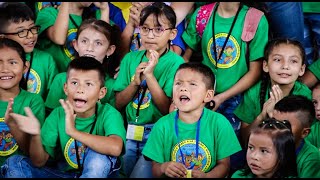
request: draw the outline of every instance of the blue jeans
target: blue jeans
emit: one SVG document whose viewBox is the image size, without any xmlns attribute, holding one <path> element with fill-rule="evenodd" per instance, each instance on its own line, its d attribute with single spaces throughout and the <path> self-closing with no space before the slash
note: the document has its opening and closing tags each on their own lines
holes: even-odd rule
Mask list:
<svg viewBox="0 0 320 180">
<path fill-rule="evenodd" d="M 44 166 L 39 168 L 34 166 L 33 165 L 30 158 L 22 155 L 15 155 L 8 158 L 5 163 L 1 167 L 1 173 L 4 178 L 78 178 L 76 177 L 85 178 L 100 178 L 115 177 L 119 170 L 120 166 L 117 161 L 117 157 L 109 156 L 95 152 L 88 147 L 85 152 L 85 157 L 83 167 L 83 171 L 81 175 L 75 172 L 64 172 L 52 167 Z"/>
<path fill-rule="evenodd" d="M 127 139 L 126 144 L 126 152 L 124 156 L 123 155 L 124 163 L 124 170 L 128 178 L 153 178 L 152 173 L 152 161 L 150 161 L 146 160 L 142 154 L 143 147 L 144 147 L 152 128 L 154 124 L 146 124 L 148 125 L 144 125 L 144 134 L 143 139 L 142 141 L 138 141 Z"/>
<path fill-rule="evenodd" d="M 280 37 L 293 39 L 297 40 L 302 43 L 304 42 L 303 33 L 304 23 L 302 6 L 302 2 L 266 2 L 267 8 L 268 6 L 268 11 L 267 15 L 271 33 L 273 38 L 280 38 Z"/>
<path fill-rule="evenodd" d="M 304 13 L 304 45 L 307 58 L 306 66 L 311 64 L 316 60 L 315 57 L 319 57 L 320 53 L 320 13 Z M 315 44 L 316 48 L 314 46 Z"/>
<path fill-rule="evenodd" d="M 241 120 L 233 113 L 242 100 L 243 95 L 241 94 L 239 94 L 229 99 L 220 105 L 216 112 L 218 112 L 224 115 L 229 121 L 232 126 L 235 133 L 239 141 L 240 141 L 240 132 Z M 230 156 L 230 162 L 231 168 L 230 166 L 230 171 L 233 172 L 236 170 L 240 169 L 244 166 L 245 162 L 245 155 L 243 151 L 240 151 Z"/>
</svg>

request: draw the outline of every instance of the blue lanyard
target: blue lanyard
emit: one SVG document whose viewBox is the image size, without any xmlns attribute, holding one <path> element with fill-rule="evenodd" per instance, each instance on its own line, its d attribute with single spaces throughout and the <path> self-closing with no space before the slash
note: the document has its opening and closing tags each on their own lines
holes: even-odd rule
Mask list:
<svg viewBox="0 0 320 180">
<path fill-rule="evenodd" d="M 302 148 L 305 143 L 303 139 L 299 146 L 296 150 L 295 152 L 297 156 L 298 155 Z"/>
<path fill-rule="evenodd" d="M 177 122 L 179 115 L 178 109 L 177 112 L 175 116 L 175 131 L 177 138 L 179 148 L 180 156 L 181 154 L 183 164 L 186 166 L 186 165 L 185 161 L 183 157 L 184 157 L 180 146 L 180 142 L 178 134 L 178 126 Z M 196 156 L 198 159 L 199 143 L 199 139 L 200 125 L 200 121 L 202 117 L 203 113 L 203 111 L 197 123 L 196 134 Z M 193 168 L 195 164 L 194 164 L 189 168 L 187 169 L 193 169 Z"/>
</svg>

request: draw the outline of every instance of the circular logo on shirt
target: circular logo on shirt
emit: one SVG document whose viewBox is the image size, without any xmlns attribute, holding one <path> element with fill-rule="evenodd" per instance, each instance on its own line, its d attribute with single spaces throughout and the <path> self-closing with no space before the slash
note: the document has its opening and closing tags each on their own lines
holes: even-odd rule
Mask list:
<svg viewBox="0 0 320 180">
<path fill-rule="evenodd" d="M 41 83 L 40 78 L 37 72 L 32 69 L 31 68 L 27 82 L 27 91 L 29 92 L 38 94 L 40 91 L 41 87 Z M 27 74 L 26 72 L 24 75 L 24 78 L 26 78 Z"/>
<path fill-rule="evenodd" d="M 18 148 L 17 142 L 16 141 L 11 133 L 9 128 L 5 122 L 4 123 L 4 118 L 0 118 L 0 156 L 8 156 L 14 153 Z"/>
<path fill-rule="evenodd" d="M 215 35 L 217 58 L 221 56 L 216 62 L 214 50 L 213 38 L 210 39 L 207 46 L 207 53 L 209 58 L 211 62 L 215 65 L 217 64 L 218 68 L 229 68 L 236 64 L 239 59 L 240 55 L 240 47 L 238 43 L 235 38 L 231 35 L 230 36 L 228 40 L 224 49 L 222 49 L 225 42 L 228 34 L 224 33 L 219 33 Z"/>
<path fill-rule="evenodd" d="M 78 29 L 77 31 L 76 27 L 75 29 L 69 29 L 68 32 L 66 42 L 64 46 L 63 47 L 65 53 L 72 61 L 75 57 L 75 50 L 73 46 L 72 41 L 76 39 Z"/>
<path fill-rule="evenodd" d="M 148 88 L 147 88 L 145 93 L 143 97 L 142 98 L 144 88 L 140 84 L 139 92 L 135 94 L 135 95 L 132 102 L 132 106 L 136 109 L 138 108 L 138 104 L 140 100 L 142 101 L 139 110 L 144 109 L 150 106 L 150 102 L 152 97 L 151 98 L 151 94 Z M 132 82 L 134 78 L 134 75 L 131 79 Z M 143 98 L 142 100 L 140 99 Z M 146 84 L 145 85 L 146 87 Z"/>
<path fill-rule="evenodd" d="M 196 156 L 196 141 L 194 140 L 189 139 L 180 142 L 180 149 L 178 144 L 175 145 L 172 151 L 171 158 L 172 156 L 172 161 L 183 163 L 184 160 L 186 168 L 191 168 L 197 170 L 201 170 L 204 172 L 206 172 L 211 164 L 211 155 L 208 149 L 203 143 L 199 142 L 198 156 Z"/>
<path fill-rule="evenodd" d="M 86 146 L 80 142 L 79 141 L 75 141 L 77 142 L 78 149 L 76 149 L 75 144 L 75 142 L 73 138 L 70 138 L 66 144 L 65 147 L 64 152 L 64 156 L 68 164 L 72 167 L 76 169 L 78 168 L 77 157 L 76 153 L 78 153 L 80 161 L 80 164 L 83 164 L 84 153 L 86 148 Z"/>
</svg>

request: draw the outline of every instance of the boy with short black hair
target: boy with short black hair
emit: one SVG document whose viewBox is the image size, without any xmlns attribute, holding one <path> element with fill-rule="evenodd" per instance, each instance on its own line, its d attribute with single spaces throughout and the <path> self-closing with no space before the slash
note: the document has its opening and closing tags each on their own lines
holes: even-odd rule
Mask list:
<svg viewBox="0 0 320 180">
<path fill-rule="evenodd" d="M 67 72 L 67 81 L 64 86 L 64 90 L 67 96 L 66 101 L 61 99 L 60 102 L 63 106 L 55 108 L 46 120 L 41 130 L 35 118 L 29 108 L 25 109 L 27 116 L 12 113 L 10 114 L 19 125 L 21 130 L 32 135 L 30 147 L 30 159 L 23 156 L 15 156 L 7 160 L 7 168 L 5 177 L 35 177 L 39 178 L 46 177 L 67 177 L 71 178 L 76 177 L 96 177 L 105 178 L 114 175 L 120 167 L 118 157 L 124 153 L 125 149 L 125 130 L 121 114 L 109 104 L 102 104 L 98 101 L 105 96 L 106 92 L 104 85 L 105 73 L 103 68 L 99 62 L 93 58 L 89 57 L 81 57 L 70 62 Z M 49 160 L 56 160 L 56 167 L 49 166 Z"/>
<path fill-rule="evenodd" d="M 199 63 L 186 63 L 179 66 L 175 75 L 173 89 L 173 101 L 178 110 L 171 113 L 159 119 L 155 124 L 144 148 L 142 152 L 144 156 L 152 160 L 152 169 L 154 178 L 164 176 L 179 178 L 194 177 L 202 178 L 219 177 L 226 177 L 230 168 L 230 156 L 235 153 L 241 150 L 241 147 L 234 131 L 228 120 L 221 114 L 205 108 L 206 103 L 210 102 L 214 94 L 215 78 L 213 72 L 206 65 Z"/>
<path fill-rule="evenodd" d="M 23 47 L 26 54 L 26 59 L 30 62 L 30 66 L 28 70 L 24 75 L 26 79 L 26 83 L 25 85 L 28 91 L 33 93 L 40 94 L 45 102 L 45 100 L 50 86 L 52 82 L 54 77 L 58 72 L 55 61 L 52 56 L 48 53 L 37 49 L 35 46 L 38 40 L 38 34 L 40 27 L 35 25 L 35 17 L 33 12 L 25 3 L 17 2 L 6 2 L 0 5 L 0 37 L 5 37 L 16 41 Z"/>
<path fill-rule="evenodd" d="M 320 173 L 319 169 L 320 165 L 320 153 L 318 149 L 307 141 L 304 140 L 310 132 L 310 128 L 315 116 L 315 112 L 314 107 L 312 101 L 304 96 L 298 95 L 290 95 L 285 97 L 276 103 L 274 108 L 273 117 L 278 120 L 288 120 L 290 123 L 292 128 L 292 132 L 295 138 L 296 150 L 297 160 L 298 178 L 320 178 Z"/>
</svg>

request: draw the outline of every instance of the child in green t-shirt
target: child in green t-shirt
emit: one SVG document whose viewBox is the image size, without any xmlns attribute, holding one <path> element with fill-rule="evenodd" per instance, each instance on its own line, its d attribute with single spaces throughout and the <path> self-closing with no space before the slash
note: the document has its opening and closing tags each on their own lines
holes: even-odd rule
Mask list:
<svg viewBox="0 0 320 180">
<path fill-rule="evenodd" d="M 39 123 L 29 108 L 26 109 L 27 116 L 23 116 L 15 113 L 10 113 L 21 130 L 31 135 L 30 146 L 30 159 L 23 156 L 15 156 L 7 160 L 6 168 L 4 177 L 14 177 L 61 178 L 61 177 L 106 178 L 118 174 L 119 164 L 118 156 L 122 155 L 125 151 L 125 129 L 123 125 L 123 120 L 120 113 L 109 104 L 103 105 L 97 101 L 105 96 L 106 92 L 104 85 L 105 73 L 103 68 L 99 62 L 91 57 L 81 57 L 70 62 L 67 72 L 67 81 L 64 86 L 64 90 L 67 96 L 66 100 L 60 100 L 62 107 L 55 108 L 46 120 L 40 131 Z"/>
<path fill-rule="evenodd" d="M 260 81 L 244 93 L 243 101 L 239 105 L 234 112 L 236 118 L 241 120 L 241 136 L 243 145 L 248 143 L 246 141 L 251 127 L 255 126 L 268 116 L 271 117 L 275 103 L 284 97 L 292 94 L 295 95 L 303 95 L 310 99 L 312 96 L 311 90 L 304 84 L 298 81 L 298 78 L 304 74 L 305 70 L 305 52 L 303 46 L 299 41 L 282 38 L 280 39 L 274 39 L 269 41 L 265 48 L 264 53 L 265 60 L 263 60 L 263 75 Z"/>
<path fill-rule="evenodd" d="M 114 84 L 116 76 L 116 70 L 120 63 L 120 56 L 119 49 L 120 44 L 119 40 L 120 36 L 120 30 L 116 25 L 112 26 L 104 21 L 91 18 L 82 22 L 79 28 L 76 39 L 73 41 L 73 45 L 76 51 L 76 56 L 78 57 L 85 56 L 92 57 L 99 61 L 103 66 L 106 70 L 105 88 L 107 88 L 107 92 L 105 96 L 101 101 L 101 103 L 108 103 L 114 106 L 115 100 L 115 95 L 113 89 Z M 59 99 L 65 99 L 66 96 L 63 90 L 63 85 L 66 81 L 67 72 L 62 72 L 57 75 L 54 79 L 48 94 L 47 100 L 45 102 L 47 113 L 48 114 L 56 107 L 60 106 Z"/>
<path fill-rule="evenodd" d="M 281 121 L 276 120 L 272 118 L 267 118 L 262 121 L 258 126 L 251 129 L 248 142 L 247 149 L 247 156 L 246 154 L 247 163 L 246 168 L 236 171 L 232 176 L 232 178 L 278 178 L 297 177 L 297 168 L 295 150 L 295 144 L 294 137 L 291 131 L 291 124 L 287 120 Z"/>
<path fill-rule="evenodd" d="M 28 92 L 20 86 L 24 82 L 23 75 L 29 68 L 29 62 L 25 58 L 25 53 L 22 46 L 14 40 L 6 38 L 0 38 L 0 125 L 0 152 L 1 150 L 0 159 L 0 166 L 4 163 L 7 158 L 16 154 L 23 154 L 28 155 L 29 151 L 30 135 L 25 133 L 19 129 L 17 125 L 10 115 L 11 112 L 25 114 L 23 109 L 26 107 L 30 107 L 39 121 L 39 126 L 42 126 L 45 118 L 44 109 L 44 103 L 40 95 Z"/>
<path fill-rule="evenodd" d="M 161 2 L 157 2 L 145 7 L 141 12 L 139 24 L 142 43 L 146 50 L 136 51 L 127 53 L 121 61 L 119 74 L 114 85 L 114 90 L 116 94 L 116 100 L 115 105 L 117 109 L 125 114 L 124 117 L 128 122 L 127 133 L 126 153 L 124 156 L 124 169 L 128 177 L 152 178 L 151 167 L 151 163 L 145 160 L 141 153 L 153 125 L 157 120 L 168 113 L 171 102 L 173 79 L 178 66 L 184 62 L 183 58 L 170 50 L 170 42 L 176 37 L 177 31 L 175 27 L 176 21 L 176 17 L 174 12 L 171 7 Z"/>
<path fill-rule="evenodd" d="M 227 176 L 230 168 L 230 156 L 239 151 L 241 147 L 234 131 L 228 120 L 221 114 L 205 108 L 206 103 L 210 102 L 214 94 L 215 78 L 213 72 L 206 65 L 199 63 L 185 63 L 180 66 L 175 75 L 173 89 L 173 102 L 178 110 L 171 113 L 163 117 L 156 122 L 147 141 L 142 153 L 147 158 L 152 160 L 152 172 L 154 177 L 158 177 L 165 176 L 175 178 L 184 178 L 188 177 L 199 178 L 222 178 Z"/>
<path fill-rule="evenodd" d="M 39 33 L 40 35 L 39 48 L 45 50 L 52 55 L 57 65 L 59 72 L 65 72 L 70 61 L 75 58 L 75 51 L 72 42 L 76 37 L 78 29 L 82 21 L 91 18 L 97 18 L 109 23 L 109 7 L 108 2 L 94 2 L 95 6 L 100 10 L 94 11 L 90 8 L 93 2 L 61 2 L 58 8 L 51 7 L 47 7 L 38 12 L 36 23 L 37 25 L 41 26 Z"/>
<path fill-rule="evenodd" d="M 309 134 L 306 138 L 309 142 L 320 150 L 320 113 L 320 83 L 317 83 L 314 87 L 312 91 L 312 101 L 314 105 L 315 111 L 315 117 L 316 119 L 314 123 L 312 124 L 310 133 Z"/>
<path fill-rule="evenodd" d="M 294 136 L 295 140 L 295 148 L 297 159 L 297 169 L 299 178 L 320 178 L 320 173 L 319 169 L 320 165 L 320 153 L 318 149 L 307 141 L 305 139 L 310 132 L 310 128 L 315 116 L 315 112 L 314 107 L 312 101 L 304 96 L 298 95 L 292 95 L 285 97 L 275 104 L 273 114 L 274 118 L 281 121 L 285 120 L 289 121 L 292 127 L 292 132 Z"/>
<path fill-rule="evenodd" d="M 58 72 L 55 61 L 52 56 L 48 53 L 35 48 L 35 46 L 38 41 L 38 34 L 40 27 L 35 25 L 35 19 L 34 15 L 32 11 L 26 4 L 18 2 L 5 2 L 0 7 L 0 36 L 12 39 L 16 41 L 23 47 L 26 54 L 26 58 L 30 63 L 30 67 L 24 75 L 27 81 L 26 82 L 27 90 L 33 93 L 40 94 L 45 102 L 47 95 L 48 91 L 53 79 Z"/>
</svg>

